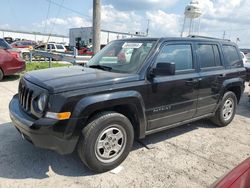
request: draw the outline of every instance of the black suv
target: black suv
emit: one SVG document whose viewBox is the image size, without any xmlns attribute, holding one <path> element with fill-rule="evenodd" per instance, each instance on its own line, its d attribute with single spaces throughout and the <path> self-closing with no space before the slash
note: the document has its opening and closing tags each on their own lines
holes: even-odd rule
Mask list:
<svg viewBox="0 0 250 188">
<path fill-rule="evenodd" d="M 10 104 L 10 116 L 15 126 L 24 138 L 38 147 L 50 149 L 62 154 L 70 154 L 77 148 L 81 160 L 91 169 L 96 172 L 103 172 L 112 169 L 120 164 L 127 156 L 132 146 L 134 139 L 142 139 L 147 135 L 198 120 L 204 118 L 209 118 L 219 126 L 226 126 L 233 120 L 238 103 L 244 90 L 245 69 L 237 45 L 229 41 L 194 36 L 185 38 L 148 38 L 116 40 L 110 43 L 91 59 L 85 67 L 75 66 L 64 68 L 54 68 L 26 73 L 20 81 L 18 94 L 14 96 Z"/>
</svg>

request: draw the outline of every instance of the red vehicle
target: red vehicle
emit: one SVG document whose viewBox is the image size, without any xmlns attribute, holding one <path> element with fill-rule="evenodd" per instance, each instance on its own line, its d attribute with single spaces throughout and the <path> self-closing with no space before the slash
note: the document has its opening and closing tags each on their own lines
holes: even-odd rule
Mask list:
<svg viewBox="0 0 250 188">
<path fill-rule="evenodd" d="M 93 52 L 90 48 L 85 47 L 81 48 L 79 51 L 78 49 L 78 54 L 81 55 L 87 55 L 92 56 L 95 54 Z"/>
<path fill-rule="evenodd" d="M 250 188 L 250 158 L 248 158 L 230 172 L 220 180 L 219 181 L 215 183 L 214 188 Z"/>
<path fill-rule="evenodd" d="M 33 46 L 37 45 L 37 43 L 33 41 L 25 40 L 23 41 L 18 41 L 11 43 L 11 47 L 14 48 L 24 48 L 33 49 Z"/>
<path fill-rule="evenodd" d="M 5 40 L 1 39 L 0 40 L 0 80 L 2 80 L 4 76 L 9 75 L 11 75 L 22 71 L 25 70 L 25 60 L 24 62 L 20 55 L 20 52 L 13 50 L 11 47 Z"/>
</svg>

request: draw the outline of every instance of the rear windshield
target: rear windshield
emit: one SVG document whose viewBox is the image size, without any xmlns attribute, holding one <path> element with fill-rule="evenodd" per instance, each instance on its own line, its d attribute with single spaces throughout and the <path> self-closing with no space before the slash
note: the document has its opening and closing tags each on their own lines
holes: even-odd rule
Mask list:
<svg viewBox="0 0 250 188">
<path fill-rule="evenodd" d="M 0 40 L 0 48 L 5 49 L 10 49 L 11 48 L 7 42 L 5 40 L 1 39 Z"/>
</svg>

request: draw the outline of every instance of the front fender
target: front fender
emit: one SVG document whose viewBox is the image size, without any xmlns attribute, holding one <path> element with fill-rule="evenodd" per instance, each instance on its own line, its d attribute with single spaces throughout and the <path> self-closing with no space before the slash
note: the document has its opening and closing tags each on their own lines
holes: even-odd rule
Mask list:
<svg viewBox="0 0 250 188">
<path fill-rule="evenodd" d="M 121 91 L 117 92 L 90 96 L 85 97 L 78 102 L 72 115 L 72 117 L 76 117 L 78 118 L 87 120 L 91 114 L 92 114 L 97 111 L 101 111 L 102 109 L 106 109 L 121 105 L 131 105 L 135 106 L 138 119 L 139 123 L 139 128 L 138 132 L 139 134 L 139 138 L 141 138 L 145 137 L 146 126 L 147 124 L 145 112 L 145 107 L 142 96 L 136 91 Z M 81 124 L 85 124 L 82 126 L 85 126 L 87 122 L 81 122 Z"/>
</svg>

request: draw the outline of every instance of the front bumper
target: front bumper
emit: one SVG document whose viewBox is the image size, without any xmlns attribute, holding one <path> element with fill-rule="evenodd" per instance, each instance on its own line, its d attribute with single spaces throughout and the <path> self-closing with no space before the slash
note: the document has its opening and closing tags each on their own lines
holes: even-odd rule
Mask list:
<svg viewBox="0 0 250 188">
<path fill-rule="evenodd" d="M 10 117 L 14 125 L 18 130 L 21 133 L 22 137 L 29 141 L 36 146 L 41 148 L 48 149 L 55 151 L 60 154 L 68 154 L 73 152 L 77 143 L 78 139 L 78 137 L 74 137 L 68 138 L 64 136 L 64 134 L 57 129 L 56 126 L 59 126 L 60 121 L 52 119 L 47 118 L 43 118 L 36 120 L 32 118 L 23 111 L 19 104 L 18 98 L 16 94 L 11 101 L 9 105 L 10 115 Z"/>
</svg>

